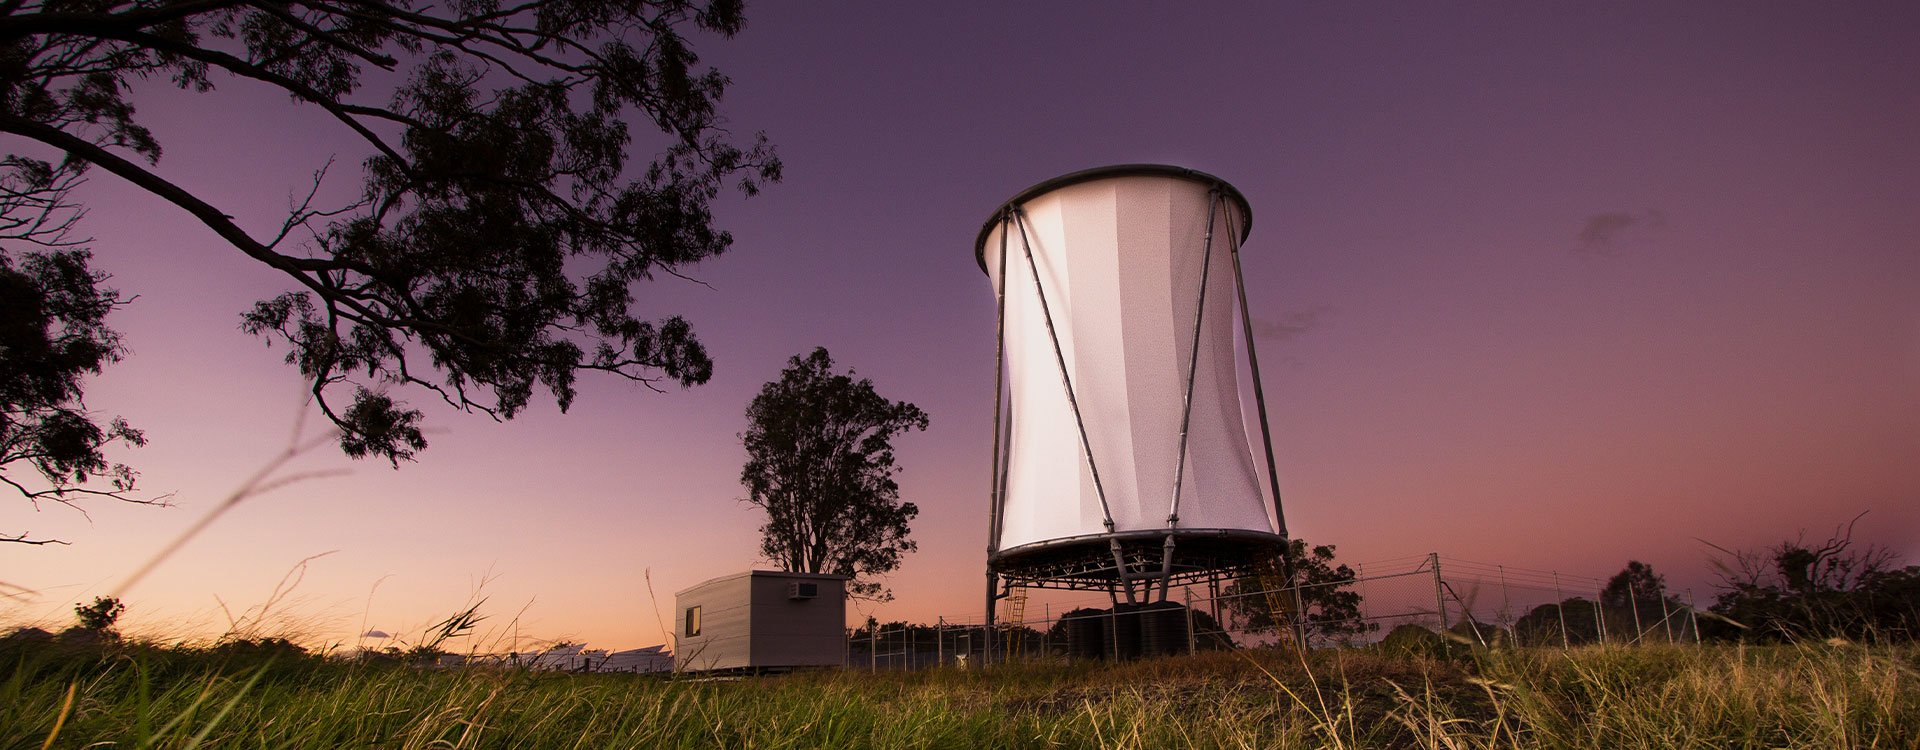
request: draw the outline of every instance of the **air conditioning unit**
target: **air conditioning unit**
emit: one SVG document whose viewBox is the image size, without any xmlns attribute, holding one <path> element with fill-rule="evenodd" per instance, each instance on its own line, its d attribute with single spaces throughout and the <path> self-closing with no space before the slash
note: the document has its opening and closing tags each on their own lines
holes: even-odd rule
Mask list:
<svg viewBox="0 0 1920 750">
<path fill-rule="evenodd" d="M 790 581 L 788 588 L 788 598 L 794 600 L 812 599 L 818 597 L 818 582 Z"/>
</svg>

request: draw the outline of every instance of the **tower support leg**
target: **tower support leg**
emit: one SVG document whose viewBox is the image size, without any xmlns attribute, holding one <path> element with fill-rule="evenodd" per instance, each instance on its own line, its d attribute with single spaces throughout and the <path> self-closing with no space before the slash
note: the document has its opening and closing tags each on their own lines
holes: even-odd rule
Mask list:
<svg viewBox="0 0 1920 750">
<path fill-rule="evenodd" d="M 990 566 L 987 575 L 987 583 L 983 638 L 982 665 L 991 662 L 992 636 L 994 629 L 996 604 L 1000 594 L 999 589 L 999 573 Z"/>
</svg>

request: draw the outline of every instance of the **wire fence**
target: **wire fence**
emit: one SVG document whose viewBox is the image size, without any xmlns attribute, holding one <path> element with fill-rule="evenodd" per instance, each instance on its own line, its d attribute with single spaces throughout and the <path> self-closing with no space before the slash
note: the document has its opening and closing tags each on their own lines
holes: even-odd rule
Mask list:
<svg viewBox="0 0 1920 750">
<path fill-rule="evenodd" d="M 943 617 L 931 624 L 872 623 L 849 632 L 847 666 L 856 668 L 907 669 L 1009 662 L 1131 658 L 1234 648 L 1304 645 L 1309 648 L 1359 646 L 1446 634 L 1446 638 L 1482 646 L 1570 647 L 1594 643 L 1625 645 L 1699 643 L 1698 622 L 1690 591 L 1638 590 L 1607 592 L 1601 579 L 1427 555 L 1365 564 L 1350 581 L 1298 587 L 1263 587 L 1255 577 L 1174 589 L 1166 602 L 1128 605 L 1080 593 L 1080 599 L 1056 597 L 1040 603 L 1003 600 L 995 625 Z"/>
</svg>

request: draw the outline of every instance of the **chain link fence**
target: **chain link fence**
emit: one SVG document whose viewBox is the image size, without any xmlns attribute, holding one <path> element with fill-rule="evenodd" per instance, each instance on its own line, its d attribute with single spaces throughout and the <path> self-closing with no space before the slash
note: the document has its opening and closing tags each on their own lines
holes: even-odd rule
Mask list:
<svg viewBox="0 0 1920 750">
<path fill-rule="evenodd" d="M 1166 603 L 1114 604 L 1103 595 L 1047 593 L 1046 601 L 1015 606 L 1003 599 L 996 625 L 943 617 L 930 624 L 870 623 L 849 633 L 847 667 L 872 669 L 912 669 L 1008 662 L 1131 658 L 1234 648 L 1287 646 L 1303 641 L 1308 648 L 1367 645 L 1443 633 L 1452 640 L 1483 646 L 1569 647 L 1594 643 L 1625 645 L 1698 643 L 1698 623 L 1690 592 L 1628 590 L 1607 597 L 1600 579 L 1426 555 L 1365 564 L 1350 581 L 1289 588 L 1261 586 L 1258 577 L 1176 588 Z"/>
</svg>

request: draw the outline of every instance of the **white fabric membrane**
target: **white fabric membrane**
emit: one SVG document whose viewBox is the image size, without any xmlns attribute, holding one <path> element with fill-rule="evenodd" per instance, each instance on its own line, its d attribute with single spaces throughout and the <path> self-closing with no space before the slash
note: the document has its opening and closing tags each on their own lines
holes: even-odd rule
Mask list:
<svg viewBox="0 0 1920 750">
<path fill-rule="evenodd" d="M 1119 175 L 1072 183 L 1022 203 L 1026 226 L 998 224 L 986 235 L 982 253 L 991 279 L 999 285 L 1001 233 L 1006 230 L 1005 343 L 1010 385 L 1010 440 L 999 550 L 1050 540 L 1106 533 L 1101 505 L 1026 255 L 1029 245 L 1072 385 L 1116 531 L 1166 530 L 1174 491 L 1183 403 L 1207 243 L 1208 213 L 1214 213 L 1214 230 L 1177 528 L 1274 531 L 1243 422 L 1234 340 L 1236 294 L 1228 236 L 1242 225 L 1231 200 L 1210 201 L 1210 185 L 1173 176 Z"/>
</svg>

